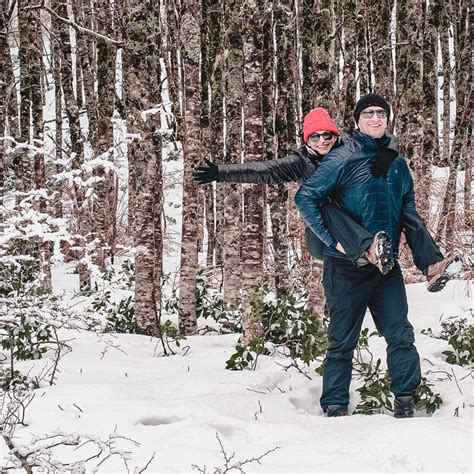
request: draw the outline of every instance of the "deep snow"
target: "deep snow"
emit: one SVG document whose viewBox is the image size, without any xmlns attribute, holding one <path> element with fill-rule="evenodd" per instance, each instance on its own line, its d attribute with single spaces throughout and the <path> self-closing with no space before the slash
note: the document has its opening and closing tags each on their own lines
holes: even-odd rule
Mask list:
<svg viewBox="0 0 474 474">
<path fill-rule="evenodd" d="M 472 368 L 446 364 L 442 351 L 448 348 L 447 342 L 419 333 L 430 326 L 435 334 L 440 328 L 440 319 L 456 315 L 470 318 L 470 286 L 464 281 L 455 281 L 438 294 L 428 294 L 424 284 L 408 285 L 410 318 L 416 330 L 416 344 L 421 355 L 423 372 L 434 371 L 427 376 L 434 384 L 433 391 L 440 394 L 445 403 L 431 417 L 419 412 L 414 419 L 396 420 L 389 414 L 367 416 L 357 415 L 335 419 L 323 418 L 318 401 L 321 390 L 321 378 L 311 369 L 306 370 L 311 380 L 294 369 L 285 371 L 280 364 L 288 363 L 282 356 L 260 357 L 256 371 L 230 371 L 223 369 L 232 352 L 239 335 L 212 335 L 188 337 L 176 356 L 164 357 L 158 355 L 156 340 L 137 335 L 96 334 L 91 332 L 65 331 L 62 336 L 69 339 L 73 350 L 62 359 L 56 385 L 40 387 L 27 411 L 26 426 L 15 431 L 16 443 L 28 445 L 33 434 L 39 436 L 57 429 L 70 433 L 95 434 L 105 439 L 115 431 L 137 442 L 139 446 L 125 440 L 118 444 L 131 453 L 128 468 L 143 468 L 155 453 L 146 472 L 197 472 L 193 465 L 210 473 L 225 468 L 217 434 L 228 455 L 236 453 L 230 464 L 259 456 L 277 447 L 260 461 L 243 465 L 244 472 L 290 473 L 313 472 L 472 472 L 472 415 L 473 397 Z M 127 472 L 124 462 L 113 456 L 96 472 Z M 66 447 L 58 450 L 56 458 L 67 462 L 89 453 L 85 447 L 77 453 Z M 370 348 L 376 357 L 384 358 L 385 344 L 381 338 L 370 338 Z M 356 388 L 359 382 L 355 379 L 351 387 L 351 411 L 357 402 Z M 37 371 L 43 362 L 22 362 L 23 369 L 34 365 Z M 62 273 L 61 284 L 66 288 L 71 286 Z M 365 322 L 366 327 L 374 328 L 368 313 Z"/>
</svg>

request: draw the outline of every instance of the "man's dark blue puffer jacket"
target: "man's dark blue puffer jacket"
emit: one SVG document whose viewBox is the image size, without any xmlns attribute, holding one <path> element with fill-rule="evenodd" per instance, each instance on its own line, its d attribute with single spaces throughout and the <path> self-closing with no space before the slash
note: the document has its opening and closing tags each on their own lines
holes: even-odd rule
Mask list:
<svg viewBox="0 0 474 474">
<path fill-rule="evenodd" d="M 401 217 L 403 207 L 415 207 L 415 202 L 412 177 L 404 158 L 400 155 L 395 159 L 389 169 L 387 178 L 375 178 L 371 173 L 371 165 L 378 152 L 378 146 L 374 139 L 360 132 L 356 132 L 354 139 L 347 142 L 341 147 L 326 155 L 313 175 L 302 184 L 295 197 L 296 204 L 307 225 L 326 245 L 324 254 L 336 257 L 345 258 L 335 247 L 337 242 L 329 233 L 325 226 L 319 207 L 329 195 L 359 223 L 367 230 L 373 234 L 383 230 L 390 235 L 393 245 L 393 258 L 397 258 L 402 226 Z"/>
</svg>

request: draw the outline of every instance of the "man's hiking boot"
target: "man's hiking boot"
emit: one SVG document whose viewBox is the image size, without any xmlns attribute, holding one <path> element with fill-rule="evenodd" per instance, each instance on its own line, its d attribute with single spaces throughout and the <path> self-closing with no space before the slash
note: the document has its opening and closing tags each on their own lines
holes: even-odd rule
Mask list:
<svg viewBox="0 0 474 474">
<path fill-rule="evenodd" d="M 391 257 L 392 242 L 388 234 L 383 231 L 381 231 L 376 234 L 372 243 L 368 249 L 363 253 L 362 257 L 366 259 L 371 263 L 376 266 L 383 275 L 387 274 L 395 266 L 395 261 Z"/>
<path fill-rule="evenodd" d="M 424 272 L 428 280 L 428 286 L 427 288 L 429 292 L 437 292 L 443 289 L 448 281 L 458 276 L 462 268 L 462 261 L 459 255 L 455 254 L 450 254 L 442 260 L 427 267 L 428 268 Z"/>
<path fill-rule="evenodd" d="M 405 396 L 399 396 L 395 397 L 394 406 L 394 418 L 410 418 L 414 417 L 415 409 L 415 397 L 411 395 Z"/>
<path fill-rule="evenodd" d="M 335 417 L 346 416 L 348 415 L 348 411 L 347 406 L 337 405 L 327 405 L 329 406 L 325 407 L 324 412 L 325 413 L 327 417 Z"/>
</svg>

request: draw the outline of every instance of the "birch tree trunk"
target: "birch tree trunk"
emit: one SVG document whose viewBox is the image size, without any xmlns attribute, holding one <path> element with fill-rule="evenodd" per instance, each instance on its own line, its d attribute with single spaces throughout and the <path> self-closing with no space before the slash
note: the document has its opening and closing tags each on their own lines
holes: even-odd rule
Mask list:
<svg viewBox="0 0 474 474">
<path fill-rule="evenodd" d="M 263 150 L 262 93 L 262 48 L 263 44 L 262 19 L 257 0 L 244 0 L 244 27 L 243 32 L 244 68 L 244 128 L 245 160 L 251 162 L 262 160 Z M 242 322 L 244 344 L 248 344 L 252 340 L 260 340 L 263 335 L 263 329 L 261 321 L 261 315 L 252 311 L 250 302 L 258 298 L 256 291 L 263 281 L 263 200 L 262 186 L 250 185 L 244 192 L 244 219 L 242 241 Z"/>
<path fill-rule="evenodd" d="M 184 135 L 183 140 L 184 162 L 184 175 L 181 262 L 179 312 L 179 323 L 180 331 L 184 334 L 191 334 L 197 329 L 196 310 L 196 284 L 198 264 L 198 250 L 196 238 L 198 227 L 198 192 L 197 185 L 192 176 L 194 166 L 201 162 L 202 150 L 200 128 L 200 113 L 201 109 L 200 90 L 200 40 L 201 6 L 200 0 L 183 0 L 182 4 L 183 8 L 180 27 L 180 45 L 183 59 L 184 105 Z"/>
<path fill-rule="evenodd" d="M 7 97 L 7 72 L 8 64 L 11 60 L 8 42 L 8 16 L 7 14 L 8 0 L 0 0 L 0 86 L 0 232 L 3 232 L 4 212 L 3 214 L 4 196 L 4 172 L 5 142 L 2 138 L 6 135 Z"/>
<path fill-rule="evenodd" d="M 263 160 L 272 160 L 276 158 L 275 116 L 275 89 L 274 78 L 276 75 L 275 46 L 274 42 L 275 28 L 273 10 L 273 0 L 267 0 L 264 5 L 265 9 L 268 13 L 262 18 L 263 24 L 262 79 L 262 106 L 263 140 Z M 264 263 L 272 265 L 272 258 L 270 258 L 269 245 L 267 241 L 269 234 L 267 223 L 271 215 L 269 207 L 271 189 L 266 185 L 263 190 L 263 199 L 264 217 L 262 222 Z"/>
<path fill-rule="evenodd" d="M 456 115 L 454 129 L 454 140 L 452 145 L 449 163 L 450 174 L 437 231 L 438 238 L 443 238 L 443 229 L 445 229 L 445 239 L 450 247 L 455 246 L 454 235 L 456 220 L 456 178 L 459 167 L 463 160 L 463 155 L 469 150 L 472 137 L 468 136 L 472 123 L 472 83 L 470 69 L 470 59 L 472 55 L 472 50 L 470 38 L 470 19 L 467 4 L 461 0 L 455 0 L 453 4 L 453 17 L 455 64 Z"/>
</svg>

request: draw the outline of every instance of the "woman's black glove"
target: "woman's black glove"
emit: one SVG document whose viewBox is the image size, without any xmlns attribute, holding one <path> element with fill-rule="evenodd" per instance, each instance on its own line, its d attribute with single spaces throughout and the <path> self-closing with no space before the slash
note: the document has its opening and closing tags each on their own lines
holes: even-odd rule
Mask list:
<svg viewBox="0 0 474 474">
<path fill-rule="evenodd" d="M 398 151 L 388 148 L 384 147 L 379 149 L 378 153 L 372 163 L 371 168 L 371 174 L 376 178 L 387 177 L 388 171 L 393 161 L 398 155 Z"/>
<path fill-rule="evenodd" d="M 199 184 L 204 184 L 209 183 L 213 181 L 219 181 L 218 170 L 218 166 L 209 160 L 205 158 L 206 165 L 195 168 L 193 175 L 193 179 Z"/>
</svg>

